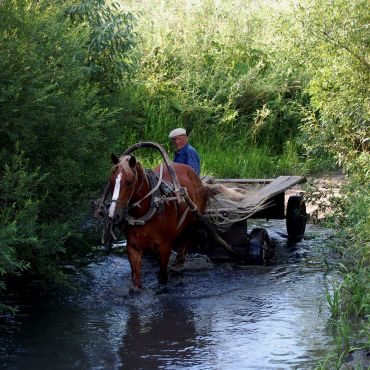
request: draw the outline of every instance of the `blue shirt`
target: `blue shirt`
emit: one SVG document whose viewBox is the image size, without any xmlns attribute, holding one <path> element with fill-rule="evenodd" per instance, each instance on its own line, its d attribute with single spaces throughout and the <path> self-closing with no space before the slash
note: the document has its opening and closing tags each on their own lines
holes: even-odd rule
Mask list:
<svg viewBox="0 0 370 370">
<path fill-rule="evenodd" d="M 198 175 L 200 174 L 200 160 L 199 156 L 197 152 L 190 144 L 186 144 L 180 151 L 176 152 L 174 159 L 175 164 L 176 163 L 180 163 L 185 164 L 193 168 Z"/>
</svg>

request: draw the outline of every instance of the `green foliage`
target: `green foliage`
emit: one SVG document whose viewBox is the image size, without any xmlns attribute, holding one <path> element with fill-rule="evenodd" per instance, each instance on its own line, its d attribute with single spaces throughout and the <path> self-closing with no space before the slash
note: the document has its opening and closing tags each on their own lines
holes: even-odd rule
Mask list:
<svg viewBox="0 0 370 370">
<path fill-rule="evenodd" d="M 370 101 L 369 97 L 370 75 L 369 43 L 370 37 L 369 23 L 370 19 L 368 0 L 347 1 L 341 0 L 333 2 L 316 0 L 300 2 L 299 6 L 293 9 L 283 20 L 291 25 L 285 28 L 286 33 L 284 50 L 290 50 L 288 59 L 295 65 L 299 64 L 303 65 L 310 79 L 307 85 L 307 91 L 310 97 L 310 107 L 304 114 L 304 120 L 301 126 L 303 145 L 310 154 L 316 155 L 323 150 L 334 155 L 339 164 L 344 167 L 346 171 L 365 183 L 369 181 L 370 166 L 369 143 Z M 296 38 L 289 37 L 293 28 Z"/>
<path fill-rule="evenodd" d="M 40 175 L 40 169 L 30 172 L 29 161 L 25 158 L 25 154 L 18 149 L 11 159 L 10 163 L 5 165 L 0 182 L 0 226 L 0 277 L 4 277 L 10 274 L 15 275 L 25 271 L 29 274 L 40 276 L 46 280 L 61 283 L 66 279 L 59 269 L 59 262 L 64 261 L 65 242 L 72 234 L 71 224 L 61 224 L 60 220 L 42 222 L 41 206 L 45 199 L 40 194 L 40 190 L 48 180 L 47 174 Z"/>
<path fill-rule="evenodd" d="M 81 53 L 80 42 L 84 36 L 81 29 L 72 29 L 68 21 L 60 20 L 58 15 L 54 15 L 55 9 L 32 7 L 25 14 L 25 5 L 19 2 L 19 9 L 13 6 L 5 7 L 10 2 L 5 2 L 1 14 L 3 18 L 2 27 L 1 48 L 3 52 L 0 58 L 1 80 L 5 81 L 1 94 L 4 108 L 1 112 L 1 129 L 5 132 L 3 146 L 3 163 L 8 161 L 17 141 L 28 158 L 32 168 L 40 167 L 43 173 L 50 173 L 50 181 L 45 182 L 44 194 L 52 194 L 43 203 L 43 216 L 50 217 L 55 207 L 60 208 L 63 201 L 57 198 L 61 191 L 71 192 L 71 197 L 80 187 L 77 177 L 71 179 L 70 174 L 79 172 L 80 163 L 87 159 L 86 147 L 94 144 L 94 134 L 89 134 L 87 129 L 99 126 L 101 109 L 94 98 L 97 92 L 96 88 L 90 84 L 84 74 L 84 65 L 76 61 L 76 55 Z M 83 127 L 78 122 L 84 122 Z"/>
<path fill-rule="evenodd" d="M 346 248 L 344 244 L 344 258 L 349 266 L 355 267 L 359 265 L 366 266 L 370 264 L 370 251 L 368 247 L 370 242 L 369 230 L 370 228 L 370 216 L 369 212 L 370 200 L 370 189 L 369 184 L 362 186 L 356 181 L 351 181 L 343 190 L 344 194 L 336 205 L 335 212 L 328 222 L 339 231 L 339 236 L 341 237 L 353 246 L 353 248 Z"/>
<path fill-rule="evenodd" d="M 281 175 L 295 173 L 301 173 L 301 167 L 300 160 L 294 151 L 287 150 L 280 156 L 275 155 L 266 147 L 258 148 L 252 147 L 248 148 L 244 151 L 233 153 L 233 147 L 226 150 L 223 148 L 215 148 L 209 144 L 206 146 L 202 146 L 202 173 L 220 178 L 272 178 Z M 219 158 L 223 158 L 222 162 Z"/>
<path fill-rule="evenodd" d="M 86 28 L 88 33 L 87 48 L 88 54 L 85 60 L 88 72 L 94 81 L 98 81 L 102 85 L 111 90 L 119 87 L 119 85 L 126 83 L 132 73 L 134 72 L 136 64 L 135 46 L 136 40 L 136 35 L 134 31 L 134 17 L 132 13 L 123 11 L 120 7 L 120 3 L 112 0 L 109 4 L 104 0 L 82 0 L 73 2 L 66 10 L 74 25 Z"/>
<path fill-rule="evenodd" d="M 351 346 L 368 348 L 370 341 L 369 327 L 370 309 L 370 237 L 369 233 L 370 227 L 370 186 L 363 186 L 353 179 L 343 190 L 343 195 L 336 203 L 333 216 L 329 220 L 329 225 L 336 228 L 336 236 L 332 245 L 342 256 L 338 267 L 343 277 L 342 283 L 333 287 L 331 294 L 327 293 L 327 300 L 331 311 L 335 333 L 335 341 L 337 356 L 341 363 L 347 356 Z M 362 318 L 357 326 L 359 333 L 355 333 L 350 324 L 354 316 Z"/>
<path fill-rule="evenodd" d="M 350 314 L 354 314 L 360 316 L 370 316 L 370 268 L 370 251 L 369 247 L 370 243 L 370 237 L 369 233 L 370 227 L 370 186 L 361 186 L 357 181 L 353 180 L 342 189 L 343 195 L 337 201 L 334 207 L 334 213 L 327 221 L 329 225 L 337 230 L 335 243 L 333 245 L 342 255 L 340 268 L 344 275 L 340 290 L 346 309 Z"/>
<path fill-rule="evenodd" d="M 5 0 L 0 3 L 0 100 L 1 104 L 0 117 L 0 179 L 1 185 L 0 275 L 15 274 L 26 269 L 28 274 L 37 274 L 45 279 L 63 283 L 65 279 L 58 266 L 74 253 L 68 250 L 68 242 L 74 238 L 82 238 L 81 225 L 89 210 L 88 202 L 100 190 L 109 170 L 109 147 L 113 144 L 122 100 L 118 99 L 107 99 L 107 73 L 118 73 L 117 80 L 122 85 L 129 70 L 122 64 L 126 49 L 121 43 L 129 43 L 123 34 L 124 23 L 128 21 L 127 30 L 131 29 L 131 19 L 123 17 L 120 12 L 114 13 L 114 8 L 101 5 L 101 19 L 115 21 L 120 24 L 112 32 L 111 44 L 107 35 L 102 36 L 101 54 L 91 46 L 92 35 L 97 38 L 99 33 L 95 23 L 72 21 L 69 14 L 71 3 L 23 0 Z M 99 62 L 104 74 L 104 84 L 91 75 L 92 64 Z M 94 53 L 100 57 L 99 61 L 93 58 Z M 120 75 L 117 68 L 121 68 Z"/>
<path fill-rule="evenodd" d="M 340 294 L 341 284 L 337 285 L 335 283 L 331 282 L 331 293 L 330 291 L 326 291 L 325 297 L 326 296 L 327 303 L 329 307 L 332 319 L 333 318 L 338 318 L 341 312 L 341 303 Z"/>
<path fill-rule="evenodd" d="M 137 77 L 128 94 L 128 98 L 137 108 L 130 112 L 130 119 L 134 124 L 127 129 L 131 131 L 130 137 L 144 138 L 164 142 L 170 129 L 177 125 L 186 127 L 192 134 L 194 144 L 203 145 L 211 140 L 213 147 L 226 149 L 232 145 L 235 153 L 242 152 L 251 147 L 269 147 L 272 154 L 282 154 L 286 141 L 294 137 L 297 131 L 299 119 L 300 86 L 296 84 L 294 89 L 284 75 L 276 77 L 273 57 L 261 40 L 264 33 L 264 21 L 259 10 L 248 6 L 241 7 L 231 2 L 222 2 L 204 1 L 194 5 L 154 1 L 149 4 L 133 3 L 131 8 L 140 15 L 138 19 L 138 29 L 143 41 L 141 48 L 142 62 Z"/>
<path fill-rule="evenodd" d="M 42 179 L 37 172 L 29 173 L 27 167 L 27 162 L 24 157 L 24 154 L 18 151 L 12 158 L 10 164 L 5 165 L 3 175 L 0 179 L 0 274 L 0 278 L 9 273 L 16 274 L 29 268 L 33 255 L 33 251 L 38 245 L 38 241 L 36 229 L 39 201 L 37 198 L 37 191 Z"/>
</svg>

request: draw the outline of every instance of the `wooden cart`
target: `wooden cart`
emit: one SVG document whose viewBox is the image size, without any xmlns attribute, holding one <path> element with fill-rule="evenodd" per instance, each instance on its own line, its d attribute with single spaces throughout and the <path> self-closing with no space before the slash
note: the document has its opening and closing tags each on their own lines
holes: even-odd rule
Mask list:
<svg viewBox="0 0 370 370">
<path fill-rule="evenodd" d="M 237 258 L 244 263 L 265 263 L 268 253 L 268 232 L 263 229 L 254 230 L 248 235 L 246 218 L 286 219 L 288 242 L 293 243 L 299 242 L 303 237 L 307 220 L 305 204 L 300 195 L 290 196 L 285 210 L 285 191 L 297 184 L 305 181 L 305 177 L 297 176 L 281 176 L 275 179 L 212 179 L 213 183 L 220 184 L 231 184 L 240 187 L 260 185 L 259 189 L 253 192 L 253 201 L 257 210 L 252 215 L 245 213 L 245 220 L 232 223 L 231 228 L 226 232 L 221 233 L 213 227 L 207 220 L 207 215 L 202 215 L 188 195 L 186 189 L 181 187 L 168 155 L 161 145 L 151 142 L 140 142 L 126 149 L 123 155 L 129 155 L 134 151 L 144 147 L 159 151 L 170 174 L 174 191 L 179 201 L 186 201 L 191 211 L 195 213 L 199 220 L 198 239 L 199 243 L 194 242 L 193 246 L 200 246 L 202 253 L 214 254 L 217 248 L 212 247 L 209 241 L 213 239 L 215 243 L 222 246 L 224 254 Z M 114 224 L 108 216 L 110 185 L 109 181 L 106 186 L 102 197 L 99 200 L 92 202 L 96 217 L 102 218 L 104 227 L 103 238 L 105 243 L 111 245 L 113 240 L 117 240 L 114 230 Z M 131 225 L 144 225 L 147 220 L 130 218 Z"/>
<path fill-rule="evenodd" d="M 299 176 L 280 176 L 275 179 L 213 179 L 214 183 L 229 186 L 231 185 L 240 188 L 246 188 L 253 187 L 258 189 L 253 192 L 254 201 L 259 204 L 261 209 L 248 218 L 259 219 L 286 219 L 287 239 L 287 244 L 294 244 L 301 241 L 304 235 L 307 218 L 305 202 L 300 194 L 290 196 L 286 204 L 286 191 L 295 185 L 306 181 L 305 177 Z M 247 219 L 234 224 L 227 232 L 219 233 L 220 237 L 226 241 L 243 259 L 249 263 L 256 264 L 264 264 L 268 260 L 271 253 L 268 232 L 264 229 L 257 228 L 248 233 L 247 230 Z M 206 230 L 201 227 L 197 234 L 198 243 L 194 243 L 198 246 L 192 250 L 207 254 L 213 259 L 217 260 L 224 259 L 230 259 L 230 255 L 226 251 L 210 238 Z"/>
</svg>

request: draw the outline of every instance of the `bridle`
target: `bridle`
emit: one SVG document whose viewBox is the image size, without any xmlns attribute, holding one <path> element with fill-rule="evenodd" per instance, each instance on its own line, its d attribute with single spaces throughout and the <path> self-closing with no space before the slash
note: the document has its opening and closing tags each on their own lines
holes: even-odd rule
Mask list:
<svg viewBox="0 0 370 370">
<path fill-rule="evenodd" d="M 156 186 L 149 190 L 149 192 L 143 197 L 138 201 L 133 204 L 132 204 L 130 208 L 139 207 L 140 207 L 140 203 L 145 199 L 152 195 L 153 194 L 158 190 L 162 183 L 163 179 L 163 165 L 161 165 L 160 168 L 158 183 L 157 182 Z M 139 189 L 138 189 L 135 191 L 139 193 L 142 187 L 143 181 L 139 184 Z M 149 183 L 145 170 L 143 171 L 144 177 L 147 181 L 147 183 Z M 150 188 L 150 183 L 149 186 Z"/>
<path fill-rule="evenodd" d="M 175 200 L 177 204 L 186 203 L 190 211 L 193 212 L 198 219 L 202 220 L 212 236 L 234 257 L 238 258 L 239 262 L 243 260 L 239 252 L 233 250 L 233 248 L 218 235 L 216 231 L 202 215 L 196 205 L 189 196 L 186 188 L 181 186 L 167 153 L 161 145 L 151 142 L 140 142 L 128 148 L 122 155 L 127 155 L 136 150 L 145 147 L 153 148 L 159 151 L 162 156 L 172 181 L 173 188 L 171 191 L 174 195 L 174 197 L 165 199 L 169 200 Z M 111 185 L 109 181 L 105 188 L 102 196 L 98 201 L 94 201 L 93 204 L 95 211 L 95 215 L 97 218 L 102 217 L 104 224 L 103 244 L 107 242 L 111 244 L 112 240 L 118 240 L 113 230 L 113 222 L 109 217 L 107 211 L 107 204 L 106 200 L 111 190 Z M 156 214 L 157 210 L 153 205 L 153 201 L 155 197 L 155 193 L 153 193 L 151 197 L 151 204 L 150 211 L 144 216 L 136 219 L 126 214 L 126 218 L 125 222 L 130 225 L 144 225 Z M 148 182 L 151 186 L 153 176 L 146 176 L 146 171 L 142 171 L 147 178 Z M 135 190 L 135 186 L 133 186 L 133 190 L 130 196 L 130 200 Z M 138 174 L 136 170 L 135 181 L 138 181 Z M 161 179 L 156 185 L 159 187 L 163 180 Z M 144 182 L 143 180 L 139 186 L 140 187 Z M 160 191 L 157 187 L 156 191 Z"/>
<path fill-rule="evenodd" d="M 122 177 L 123 173 L 123 169 L 121 169 L 116 178 L 115 182 L 115 186 L 110 204 L 109 211 L 109 217 L 112 218 L 114 214 L 116 206 L 116 204 L 119 199 L 120 191 L 121 189 L 120 184 Z M 135 189 L 135 186 L 138 180 L 138 174 L 135 166 L 135 171 L 133 171 L 134 175 L 134 182 L 133 184 L 131 193 L 127 201 L 127 209 L 129 208 L 129 204 L 131 199 L 135 192 L 136 191 L 140 190 L 142 186 L 142 182 L 140 183 L 139 188 L 140 189 Z M 118 186 L 117 188 L 117 184 L 119 184 Z"/>
<path fill-rule="evenodd" d="M 172 192 L 175 196 L 166 198 L 167 201 L 172 200 L 176 201 L 176 204 L 180 204 L 190 199 L 187 195 L 187 190 L 181 186 L 167 153 L 161 145 L 151 142 L 141 142 L 129 147 L 122 155 L 128 155 L 138 149 L 145 147 L 153 148 L 159 151 L 162 156 L 171 178 L 173 187 Z M 112 240 L 118 240 L 113 230 L 114 224 L 109 216 L 108 211 L 112 204 L 116 204 L 118 199 L 113 199 L 112 202 L 106 201 L 111 191 L 111 184 L 109 181 L 104 190 L 102 197 L 96 201 L 92 203 L 95 210 L 95 217 L 103 219 L 104 230 L 102 243 L 106 242 L 111 243 Z M 142 171 L 151 188 L 150 192 L 132 206 L 140 207 L 140 202 L 145 198 L 150 196 L 150 209 L 144 216 L 137 218 L 131 217 L 127 212 L 125 219 L 125 223 L 129 225 L 138 226 L 144 225 L 152 219 L 158 211 L 154 200 L 156 195 L 162 182 L 162 174 L 160 174 L 160 181 L 156 182 L 154 179 L 153 173 L 151 170 L 151 176 L 147 176 L 146 171 Z M 143 180 L 135 191 L 135 187 L 134 185 L 129 200 L 133 197 L 134 192 L 140 190 L 144 183 Z M 135 182 L 138 181 L 138 173 L 135 167 Z M 158 200 L 163 202 L 163 199 Z"/>
</svg>

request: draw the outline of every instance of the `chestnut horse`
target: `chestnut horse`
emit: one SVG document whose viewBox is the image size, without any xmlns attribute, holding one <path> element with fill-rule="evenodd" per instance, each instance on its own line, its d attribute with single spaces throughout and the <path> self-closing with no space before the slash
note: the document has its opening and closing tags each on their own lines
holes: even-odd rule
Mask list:
<svg viewBox="0 0 370 370">
<path fill-rule="evenodd" d="M 179 203 L 173 193 L 169 195 L 164 200 L 162 209 L 156 212 L 154 216 L 143 225 L 131 225 L 125 221 L 130 217 L 136 219 L 142 217 L 150 211 L 150 196 L 145 197 L 151 190 L 147 175 L 141 165 L 136 160 L 134 156 L 126 155 L 119 158 L 112 154 L 112 160 L 115 165 L 110 180 L 112 195 L 112 202 L 109 209 L 109 217 L 114 224 L 123 228 L 127 241 L 127 253 L 131 268 L 132 280 L 134 287 L 141 288 L 141 269 L 143 252 L 150 249 L 159 254 L 160 266 L 158 277 L 159 283 L 165 284 L 168 278 L 167 271 L 171 250 L 175 248 L 175 244 L 187 233 L 186 229 L 195 223 L 196 219 L 185 201 Z M 186 165 L 173 163 L 173 167 L 177 175 L 180 185 L 187 189 L 188 194 L 199 210 L 203 215 L 212 189 L 204 185 L 192 168 Z M 163 171 L 163 180 L 171 185 L 171 178 L 165 165 Z M 155 172 L 159 173 L 159 168 L 155 168 Z"/>
</svg>

